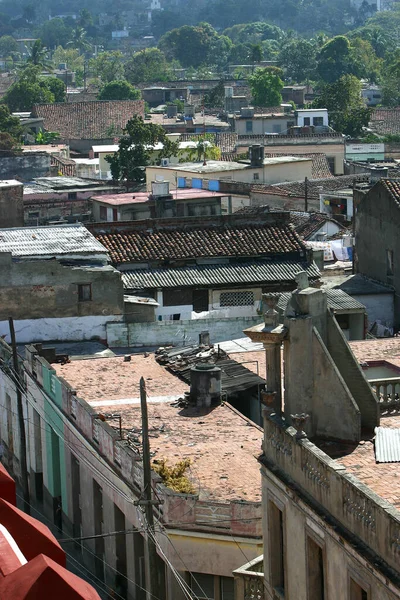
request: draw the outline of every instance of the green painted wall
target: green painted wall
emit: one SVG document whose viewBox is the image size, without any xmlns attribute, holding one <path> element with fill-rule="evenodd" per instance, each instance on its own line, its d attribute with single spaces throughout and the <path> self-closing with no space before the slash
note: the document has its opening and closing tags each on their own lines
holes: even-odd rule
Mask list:
<svg viewBox="0 0 400 600">
<path fill-rule="evenodd" d="M 61 496 L 62 502 L 63 512 L 68 515 L 68 499 L 66 481 L 67 477 L 66 470 L 66 464 L 64 434 L 64 424 L 63 419 L 56 411 L 53 406 L 53 403 L 62 409 L 62 385 L 56 375 L 54 370 L 42 366 L 43 386 L 47 395 L 51 400 L 44 398 L 44 405 L 46 436 L 47 478 L 47 484 L 48 490 L 53 497 Z"/>
</svg>

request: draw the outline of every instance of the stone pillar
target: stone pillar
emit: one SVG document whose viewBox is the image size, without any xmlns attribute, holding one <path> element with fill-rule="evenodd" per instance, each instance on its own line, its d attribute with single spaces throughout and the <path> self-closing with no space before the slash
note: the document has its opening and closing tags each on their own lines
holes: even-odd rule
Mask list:
<svg viewBox="0 0 400 600">
<path fill-rule="evenodd" d="M 265 349 L 266 359 L 266 377 L 267 385 L 266 390 L 267 394 L 274 393 L 274 400 L 271 405 L 277 414 L 281 414 L 282 410 L 282 392 L 281 387 L 282 387 L 281 364 L 281 340 L 277 342 L 267 341 L 269 342 L 262 342 Z"/>
</svg>

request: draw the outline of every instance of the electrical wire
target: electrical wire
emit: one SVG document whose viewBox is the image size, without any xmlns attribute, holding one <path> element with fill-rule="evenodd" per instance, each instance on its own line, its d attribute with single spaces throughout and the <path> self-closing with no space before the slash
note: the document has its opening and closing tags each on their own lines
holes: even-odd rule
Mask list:
<svg viewBox="0 0 400 600">
<path fill-rule="evenodd" d="M 103 559 L 98 556 L 95 552 L 91 551 L 88 547 L 84 546 L 69 536 L 67 538 L 74 541 L 77 545 L 81 547 L 83 551 L 87 552 L 96 558 L 101 560 L 104 564 L 106 566 L 115 572 L 123 577 L 128 581 L 141 590 L 149 594 L 156 600 L 162 600 L 156 596 L 152 594 L 145 588 L 144 588 L 129 578 L 123 573 L 108 563 Z M 31 504 L 29 505 L 32 509 L 53 527 L 54 527 L 60 532 L 65 534 L 60 527 L 56 525 L 47 517 L 44 514 Z M 24 500 L 19 494 L 16 494 L 19 499 Z M 113 588 L 109 588 L 110 590 L 114 592 Z M 65 553 L 70 556 L 67 552 Z"/>
</svg>

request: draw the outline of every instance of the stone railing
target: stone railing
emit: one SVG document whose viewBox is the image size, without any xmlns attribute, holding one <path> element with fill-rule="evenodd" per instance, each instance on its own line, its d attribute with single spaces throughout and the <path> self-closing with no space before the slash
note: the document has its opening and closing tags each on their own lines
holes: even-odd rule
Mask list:
<svg viewBox="0 0 400 600">
<path fill-rule="evenodd" d="M 379 404 L 381 414 L 400 410 L 400 377 L 394 377 L 392 378 L 387 378 L 368 380 L 377 397 Z"/>
<path fill-rule="evenodd" d="M 264 575 L 263 570 L 263 557 L 262 555 L 249 562 L 233 572 L 234 576 L 235 591 L 234 596 L 234 600 L 263 600 L 267 597 L 265 591 Z"/>
<path fill-rule="evenodd" d="M 315 505 L 321 507 L 343 527 L 343 531 L 348 530 L 393 568 L 397 570 L 400 551 L 400 512 L 391 504 L 376 494 L 354 476 L 338 461 L 331 458 L 307 439 L 296 439 L 296 430 L 287 424 L 285 420 L 275 416 L 270 416 L 265 419 L 264 453 L 260 460 L 268 470 L 272 470 L 280 478 L 288 483 L 293 482 L 304 492 L 304 498 L 308 498 L 307 502 L 315 502 Z M 387 542 L 387 534 L 381 532 L 389 532 L 390 543 Z"/>
</svg>

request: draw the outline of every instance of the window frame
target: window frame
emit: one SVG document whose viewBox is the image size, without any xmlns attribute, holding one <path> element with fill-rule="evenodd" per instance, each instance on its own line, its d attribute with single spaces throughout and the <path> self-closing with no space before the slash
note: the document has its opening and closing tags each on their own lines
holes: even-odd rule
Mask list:
<svg viewBox="0 0 400 600">
<path fill-rule="evenodd" d="M 327 598 L 327 571 L 328 563 L 326 555 L 326 549 L 325 540 L 318 535 L 312 530 L 306 526 L 305 533 L 305 552 L 307 575 L 307 596 L 308 600 L 315 600 L 315 598 L 310 595 L 311 593 L 309 582 L 310 565 L 309 561 L 308 542 L 309 540 L 313 543 L 320 548 L 322 555 L 322 564 L 323 568 L 322 572 L 323 592 L 323 599 Z"/>
<path fill-rule="evenodd" d="M 92 283 L 80 283 L 82 284 L 77 284 L 78 286 L 78 302 L 88 302 L 92 301 Z M 89 289 L 89 297 L 85 297 L 86 295 L 84 292 L 85 289 Z"/>
</svg>

